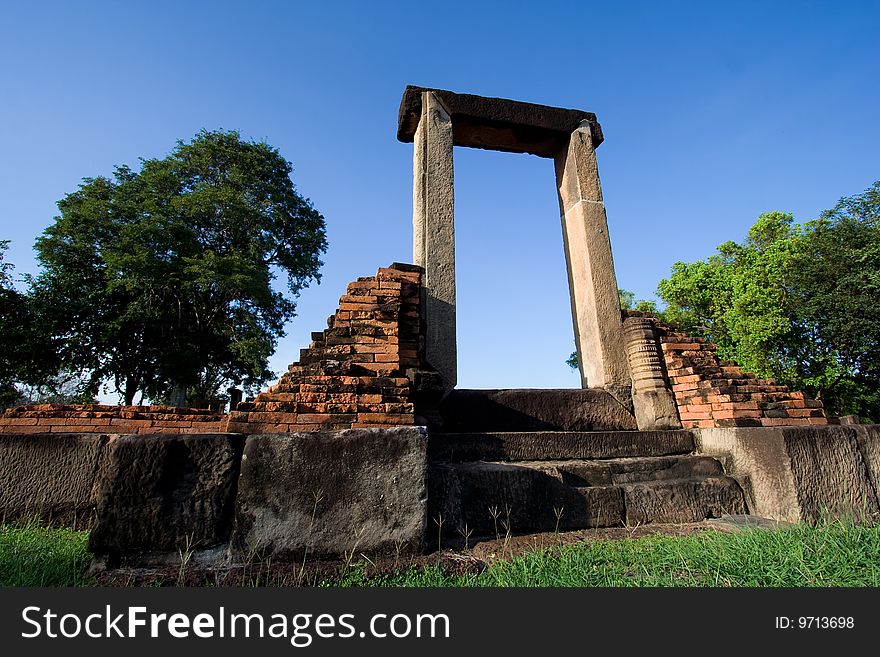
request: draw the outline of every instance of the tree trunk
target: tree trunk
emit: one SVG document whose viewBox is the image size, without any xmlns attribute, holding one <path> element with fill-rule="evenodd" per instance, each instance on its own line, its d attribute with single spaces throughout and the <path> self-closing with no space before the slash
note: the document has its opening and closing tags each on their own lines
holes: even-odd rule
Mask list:
<svg viewBox="0 0 880 657">
<path fill-rule="evenodd" d="M 130 406 L 133 405 L 134 397 L 136 394 L 138 389 L 137 382 L 133 379 L 127 379 L 125 384 L 124 397 L 126 406 Z"/>
</svg>

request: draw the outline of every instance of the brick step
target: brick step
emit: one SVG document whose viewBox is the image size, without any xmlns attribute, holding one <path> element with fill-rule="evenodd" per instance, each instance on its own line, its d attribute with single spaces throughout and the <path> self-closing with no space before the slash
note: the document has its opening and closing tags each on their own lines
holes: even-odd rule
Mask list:
<svg viewBox="0 0 880 657">
<path fill-rule="evenodd" d="M 664 456 L 691 453 L 695 448 L 694 435 L 689 431 L 608 431 L 574 432 L 550 431 L 508 432 L 428 433 L 428 457 L 431 462 L 505 461 L 528 461 L 578 459 L 604 459 L 646 456 Z"/>
<path fill-rule="evenodd" d="M 547 531 L 657 523 L 687 523 L 728 514 L 744 514 L 745 506 L 742 490 L 736 481 L 724 475 L 720 462 L 708 457 L 661 458 L 615 459 L 598 463 L 585 461 L 500 463 L 496 462 L 475 462 L 431 465 L 428 474 L 429 533 L 439 531 L 450 537 L 471 533 L 475 536 L 485 536 Z"/>
</svg>

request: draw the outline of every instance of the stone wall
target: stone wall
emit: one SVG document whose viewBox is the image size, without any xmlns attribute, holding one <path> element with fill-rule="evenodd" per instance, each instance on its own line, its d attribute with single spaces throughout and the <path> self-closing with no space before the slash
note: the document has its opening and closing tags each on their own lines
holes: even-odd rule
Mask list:
<svg viewBox="0 0 880 657">
<path fill-rule="evenodd" d="M 414 425 L 414 408 L 411 397 L 411 382 L 406 371 L 419 369 L 422 329 L 420 317 L 421 268 L 395 263 L 391 267 L 379 269 L 375 276 L 361 278 L 349 284 L 336 313 L 328 319 L 328 329 L 311 334 L 314 340 L 277 384 L 251 402 L 240 403 L 228 418 L 227 431 L 246 433 L 275 433 Z"/>
<path fill-rule="evenodd" d="M 758 379 L 754 374 L 743 372 L 735 362 L 720 360 L 717 355 L 717 345 L 676 331 L 649 313 L 624 310 L 624 317 L 641 317 L 651 321 L 658 335 L 666 373 L 674 395 L 683 428 L 763 427 L 807 425 L 825 425 L 836 421 L 828 419 L 821 401 L 806 398 L 803 392 L 794 391 L 771 380 Z"/>
<path fill-rule="evenodd" d="M 18 407 L 6 410 L 0 416 L 0 433 L 14 434 L 64 433 L 145 434 L 167 433 L 182 434 L 219 432 L 224 424 L 224 416 L 211 410 L 191 409 L 160 406 L 118 406 L 91 404 L 62 405 L 58 404 L 41 404 Z"/>
</svg>

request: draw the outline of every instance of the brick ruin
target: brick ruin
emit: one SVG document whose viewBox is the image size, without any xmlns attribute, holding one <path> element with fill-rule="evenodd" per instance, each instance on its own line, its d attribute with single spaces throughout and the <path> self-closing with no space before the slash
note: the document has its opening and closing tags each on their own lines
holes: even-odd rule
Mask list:
<svg viewBox="0 0 880 657">
<path fill-rule="evenodd" d="M 225 416 L 210 410 L 179 408 L 153 405 L 149 406 L 119 406 L 92 404 L 41 404 L 16 407 L 5 411 L 0 417 L 0 433 L 28 434 L 73 432 L 78 433 L 145 434 L 170 433 L 180 434 L 197 433 L 214 433 L 222 431 L 226 421 Z"/>
<path fill-rule="evenodd" d="M 434 374 L 424 360 L 424 325 L 421 309 L 421 269 L 415 266 L 396 263 L 370 277 L 362 277 L 349 284 L 325 330 L 311 334 L 313 340 L 276 384 L 249 402 L 241 402 L 226 415 L 207 410 L 152 406 L 68 405 L 47 404 L 10 408 L 0 416 L 0 433 L 54 433 L 65 432 L 130 434 L 235 432 L 248 434 L 301 432 L 423 424 L 431 409 L 419 408 L 419 386 Z M 649 313 L 623 310 L 622 319 L 637 318 L 649 321 L 659 348 L 646 357 L 649 367 L 632 364 L 635 395 L 648 378 L 653 388 L 671 390 L 675 408 L 683 428 L 755 427 L 834 424 L 836 419 L 827 417 L 822 402 L 744 371 L 733 361 L 720 361 L 715 344 L 679 332 Z"/>
<path fill-rule="evenodd" d="M 777 385 L 775 381 L 758 379 L 755 374 L 744 372 L 734 361 L 721 361 L 717 355 L 717 345 L 702 338 L 691 337 L 662 322 L 652 314 L 633 311 L 624 311 L 623 318 L 636 317 L 648 320 L 653 326 L 662 354 L 662 359 L 683 428 L 766 427 L 774 426 L 825 425 L 836 421 L 827 417 L 821 401 L 806 398 L 803 392 L 791 391 L 787 386 Z"/>
<path fill-rule="evenodd" d="M 408 425 L 414 425 L 414 406 L 411 396 L 411 381 L 406 372 L 419 369 L 421 332 L 420 295 L 421 274 L 417 267 L 395 263 L 389 268 L 381 268 L 374 277 L 363 277 L 349 284 L 335 314 L 328 319 L 328 329 L 312 334 L 313 341 L 275 385 L 251 402 L 240 403 L 229 415 L 227 431 L 250 433 L 331 430 Z"/>
<path fill-rule="evenodd" d="M 420 309 L 421 269 L 415 266 L 396 263 L 370 277 L 362 277 L 348 285 L 335 314 L 328 319 L 328 329 L 312 334 L 313 342 L 273 387 L 259 394 L 253 402 L 241 402 L 227 415 L 207 410 L 152 406 L 68 405 L 49 404 L 12 408 L 0 415 L 0 433 L 24 433 L 63 432 L 128 434 L 237 432 L 246 434 L 300 432 L 415 425 L 413 382 L 430 380 L 430 372 L 421 365 L 423 334 Z"/>
</svg>

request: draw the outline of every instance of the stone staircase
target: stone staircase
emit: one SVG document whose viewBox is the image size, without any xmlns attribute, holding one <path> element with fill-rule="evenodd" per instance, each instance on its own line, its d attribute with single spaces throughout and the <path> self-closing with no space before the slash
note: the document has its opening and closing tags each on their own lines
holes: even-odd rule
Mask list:
<svg viewBox="0 0 880 657">
<path fill-rule="evenodd" d="M 715 458 L 695 454 L 694 435 L 689 431 L 635 431 L 583 426 L 584 410 L 572 414 L 560 413 L 552 423 L 544 411 L 538 424 L 553 424 L 550 430 L 510 431 L 510 404 L 521 414 L 526 396 L 534 408 L 564 408 L 553 400 L 562 397 L 571 404 L 573 395 L 595 396 L 596 391 L 455 391 L 441 409 L 445 427 L 452 427 L 454 432 L 430 432 L 428 445 L 429 471 L 428 477 L 429 533 L 439 531 L 448 538 L 488 537 L 546 531 L 668 523 L 688 523 L 728 514 L 745 513 L 744 493 L 737 482 L 725 474 L 722 464 Z M 478 405 L 482 412 L 473 424 L 479 429 L 467 432 L 462 402 L 470 409 Z M 511 404 L 497 402 L 512 399 Z"/>
</svg>

